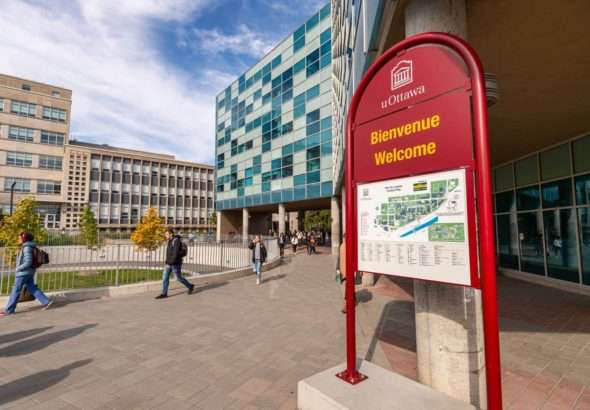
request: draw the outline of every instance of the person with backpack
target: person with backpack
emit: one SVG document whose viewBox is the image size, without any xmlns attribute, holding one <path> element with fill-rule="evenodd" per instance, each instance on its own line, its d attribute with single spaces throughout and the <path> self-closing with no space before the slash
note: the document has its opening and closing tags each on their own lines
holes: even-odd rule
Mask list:
<svg viewBox="0 0 590 410">
<path fill-rule="evenodd" d="M 256 284 L 259 285 L 261 284 L 261 274 L 262 264 L 266 261 L 267 253 L 266 248 L 264 244 L 261 240 L 259 235 L 256 235 L 254 240 L 249 244 L 249 248 L 252 252 L 252 258 L 253 270 L 256 274 Z"/>
<path fill-rule="evenodd" d="M 15 273 L 15 282 L 8 302 L 5 308 L 4 312 L 0 312 L 0 316 L 4 316 L 14 314 L 23 288 L 26 287 L 27 291 L 39 301 L 43 307 L 43 311 L 47 309 L 53 304 L 53 300 L 48 298 L 35 284 L 35 277 L 36 269 L 44 263 L 48 263 L 48 255 L 37 247 L 32 233 L 27 232 L 20 232 L 18 240 L 21 245 L 21 249 L 17 257 Z"/>
<path fill-rule="evenodd" d="M 166 258 L 165 263 L 166 265 L 163 271 L 163 280 L 162 293 L 154 299 L 162 299 L 167 298 L 167 296 L 169 285 L 169 280 L 171 272 L 174 273 L 178 281 L 188 288 L 188 294 L 191 295 L 194 289 L 194 285 L 189 282 L 183 277 L 181 272 L 183 257 L 185 257 L 188 252 L 187 245 L 182 242 L 180 236 L 174 234 L 174 230 L 172 228 L 168 228 L 165 232 L 165 237 L 167 241 Z"/>
</svg>

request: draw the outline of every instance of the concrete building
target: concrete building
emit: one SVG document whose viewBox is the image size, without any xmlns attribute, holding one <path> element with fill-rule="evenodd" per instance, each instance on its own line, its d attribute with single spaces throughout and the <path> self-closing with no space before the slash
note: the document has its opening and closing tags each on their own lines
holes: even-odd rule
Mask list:
<svg viewBox="0 0 590 410">
<path fill-rule="evenodd" d="M 215 227 L 211 224 L 214 202 L 214 178 L 212 166 L 178 160 L 173 156 L 71 140 L 66 149 L 67 166 L 65 176 L 66 195 L 65 218 L 63 226 L 66 230 L 78 228 L 79 217 L 88 203 L 96 216 L 100 230 L 130 230 L 152 206 L 168 225 L 180 230 L 195 232 L 207 232 Z"/>
<path fill-rule="evenodd" d="M 590 36 L 585 26 L 590 12 L 590 2 L 578 0 L 556 4 L 547 0 L 534 2 L 458 0 L 342 1 L 332 0 L 333 23 L 334 125 L 334 183 L 337 196 L 343 193 L 344 123 L 348 102 L 370 64 L 394 44 L 410 35 L 430 31 L 449 32 L 465 38 L 477 51 L 487 72 L 491 155 L 493 167 L 497 255 L 499 272 L 545 285 L 590 294 L 590 200 L 590 105 L 584 97 L 590 90 L 588 47 Z M 485 408 L 484 364 L 483 357 L 481 303 L 479 290 L 468 296 L 462 288 L 415 281 L 414 289 L 417 334 L 418 374 L 422 382 L 455 397 Z"/>
<path fill-rule="evenodd" d="M 0 208 L 5 215 L 10 213 L 10 191 L 14 182 L 14 206 L 20 199 L 31 195 L 36 198 L 47 229 L 78 230 L 80 216 L 87 205 L 91 206 L 101 230 L 127 230 L 132 228 L 147 211 L 148 207 L 155 207 L 169 225 L 181 230 L 207 232 L 215 227 L 210 223 L 214 205 L 214 178 L 212 166 L 177 160 L 174 156 L 87 143 L 69 139 L 72 95 L 71 90 L 0 74 Z"/>
<path fill-rule="evenodd" d="M 40 211 L 48 228 L 60 228 L 62 217 L 62 210 L 65 199 L 62 187 L 64 156 L 69 134 L 72 92 L 66 89 L 0 74 L 0 207 L 4 215 L 10 213 L 10 196 L 11 188 L 14 183 L 14 203 L 26 196 L 34 194 L 38 201 Z"/>
<path fill-rule="evenodd" d="M 329 209 L 333 190 L 332 178 L 331 29 L 331 13 L 329 4 L 320 10 L 216 97 L 216 205 L 219 235 L 230 233 L 266 233 L 270 230 L 283 232 L 287 229 L 301 229 L 301 226 L 289 226 L 287 214 L 316 209 Z M 273 213 L 278 214 L 277 223 L 273 224 Z"/>
</svg>

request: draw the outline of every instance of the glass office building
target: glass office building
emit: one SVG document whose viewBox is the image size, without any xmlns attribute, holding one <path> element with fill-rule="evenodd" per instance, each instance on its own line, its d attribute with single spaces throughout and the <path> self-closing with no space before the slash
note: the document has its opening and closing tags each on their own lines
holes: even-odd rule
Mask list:
<svg viewBox="0 0 590 410">
<path fill-rule="evenodd" d="M 495 210 L 498 262 L 501 269 L 521 272 L 580 285 L 590 285 L 590 155 L 590 136 L 584 136 L 497 167 L 494 171 L 495 181 Z"/>
<path fill-rule="evenodd" d="M 331 63 L 332 59 L 331 30 L 331 9 L 329 3 L 310 18 L 257 63 L 216 97 L 216 210 L 222 211 L 330 197 L 333 191 L 332 178 L 332 150 Z"/>
</svg>

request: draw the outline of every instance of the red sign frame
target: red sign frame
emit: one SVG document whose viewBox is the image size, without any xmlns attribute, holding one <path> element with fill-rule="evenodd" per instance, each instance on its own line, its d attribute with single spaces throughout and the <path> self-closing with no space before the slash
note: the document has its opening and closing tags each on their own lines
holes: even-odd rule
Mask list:
<svg viewBox="0 0 590 410">
<path fill-rule="evenodd" d="M 502 409 L 502 401 L 494 238 L 493 210 L 489 154 L 487 105 L 482 64 L 474 50 L 461 38 L 443 33 L 422 33 L 408 38 L 395 45 L 374 62 L 363 78 L 352 99 L 347 117 L 345 171 L 346 203 L 346 262 L 347 272 L 354 273 L 358 269 L 357 238 L 357 184 L 367 182 L 465 167 L 467 179 L 475 184 L 475 195 L 468 199 L 474 206 L 468 206 L 468 234 L 470 238 L 470 256 L 472 263 L 472 286 L 481 287 L 482 295 L 488 409 Z M 379 170 L 365 162 L 373 153 L 371 145 L 379 145 L 383 149 L 400 146 L 397 140 L 404 130 L 413 144 L 428 144 L 428 132 L 418 126 L 407 128 L 408 122 L 401 121 L 399 132 L 379 130 L 382 119 L 393 115 L 404 117 L 404 110 L 419 113 L 421 104 L 438 104 L 442 112 L 454 108 L 440 105 L 452 93 L 470 95 L 471 106 L 467 113 L 461 109 L 450 123 L 450 130 L 460 129 L 459 145 L 450 150 L 447 138 L 439 139 L 442 152 L 434 162 L 431 158 L 419 158 L 415 161 L 403 163 L 389 162 Z M 355 308 L 354 281 L 348 280 L 346 284 L 347 369 L 337 376 L 353 385 L 367 378 L 356 370 Z M 367 143 L 367 123 L 377 133 L 372 144 Z M 417 149 L 424 156 L 437 153 L 428 146 Z M 386 84 L 382 69 L 391 70 L 391 83 Z M 465 128 L 469 128 L 472 144 L 464 139 Z M 414 59 L 428 62 L 413 66 Z M 393 150 L 388 160 L 398 155 Z M 430 119 L 434 120 L 442 126 L 443 120 Z M 432 139 L 442 133 L 432 133 Z M 419 84 L 413 84 L 415 78 L 419 79 Z M 476 234 L 476 218 L 479 229 Z M 409 54 L 414 58 L 405 59 Z"/>
</svg>

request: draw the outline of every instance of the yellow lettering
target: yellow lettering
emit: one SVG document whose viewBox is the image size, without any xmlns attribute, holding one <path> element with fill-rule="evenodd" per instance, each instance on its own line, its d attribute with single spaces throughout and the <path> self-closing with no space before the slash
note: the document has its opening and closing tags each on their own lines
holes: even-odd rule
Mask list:
<svg viewBox="0 0 590 410">
<path fill-rule="evenodd" d="M 393 154 L 390 150 L 390 152 L 387 152 L 386 157 L 386 162 L 389 163 L 393 162 Z"/>
<path fill-rule="evenodd" d="M 436 143 L 434 142 L 429 142 L 427 145 L 427 154 L 430 155 L 434 155 L 436 152 Z"/>
<path fill-rule="evenodd" d="M 431 121 L 432 127 L 436 128 L 437 127 L 440 125 L 440 116 L 438 114 L 431 117 Z"/>
<path fill-rule="evenodd" d="M 383 151 L 375 153 L 375 162 L 377 166 L 383 165 L 385 162 L 385 151 Z"/>
<path fill-rule="evenodd" d="M 371 145 L 375 145 L 375 144 L 379 143 L 378 134 L 378 132 L 377 131 L 373 131 L 372 133 L 371 131 Z"/>
</svg>

